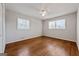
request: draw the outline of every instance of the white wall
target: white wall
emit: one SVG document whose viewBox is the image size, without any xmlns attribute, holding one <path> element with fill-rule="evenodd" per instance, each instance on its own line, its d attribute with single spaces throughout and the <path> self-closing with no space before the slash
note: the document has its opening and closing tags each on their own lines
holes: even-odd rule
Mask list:
<svg viewBox="0 0 79 59">
<path fill-rule="evenodd" d="M 5 45 L 5 4 L 0 4 L 0 53 L 4 53 Z"/>
<path fill-rule="evenodd" d="M 33 18 L 29 16 L 28 16 L 18 13 L 15 12 L 10 10 L 6 10 L 6 43 L 9 43 L 19 41 L 25 39 L 31 38 L 39 36 L 43 35 L 42 34 L 42 21 L 38 19 Z M 26 19 L 29 19 L 31 23 L 31 25 L 30 30 L 17 30 L 17 26 L 16 28 L 17 23 L 18 22 L 16 22 L 18 17 L 22 17 Z M 26 12 L 28 12 L 27 10 Z"/>
<path fill-rule="evenodd" d="M 77 16 L 77 41 L 78 51 L 79 49 L 79 9 L 78 7 Z"/>
<path fill-rule="evenodd" d="M 59 17 L 48 19 L 42 22 L 44 23 L 43 26 L 43 35 L 51 37 L 58 38 L 71 41 L 76 41 L 76 13 L 71 13 L 73 14 L 64 15 Z M 49 30 L 48 27 L 48 22 L 52 20 L 60 20 L 61 19 L 65 19 L 66 21 L 66 29 L 64 30 L 53 29 Z"/>
<path fill-rule="evenodd" d="M 5 51 L 5 44 L 6 46 L 5 40 L 6 42 L 6 38 L 5 35 L 6 37 L 5 32 L 5 3 L 2 3 L 2 9 L 3 7 L 2 11 L 4 11 L 2 13 L 3 17 L 2 15 L 3 21 L 3 54 Z"/>
<path fill-rule="evenodd" d="M 2 34 L 3 36 L 2 27 L 2 5 L 0 3 L 0 53 L 2 53 L 3 44 L 1 43 L 3 43 L 3 39 Z"/>
</svg>

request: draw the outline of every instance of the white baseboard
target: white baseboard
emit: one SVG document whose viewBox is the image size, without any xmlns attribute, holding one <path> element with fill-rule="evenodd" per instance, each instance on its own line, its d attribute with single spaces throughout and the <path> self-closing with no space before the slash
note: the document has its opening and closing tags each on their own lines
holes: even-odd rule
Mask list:
<svg viewBox="0 0 79 59">
<path fill-rule="evenodd" d="M 52 38 L 56 38 L 69 41 L 75 42 L 77 42 L 72 39 L 64 38 L 56 37 L 45 35 L 43 36 L 47 36 Z"/>
<path fill-rule="evenodd" d="M 41 36 L 42 35 L 39 35 L 35 36 L 23 37 L 19 39 L 16 39 L 16 41 L 11 41 L 5 43 L 7 44 L 12 43 L 20 41 L 29 39 Z"/>
</svg>

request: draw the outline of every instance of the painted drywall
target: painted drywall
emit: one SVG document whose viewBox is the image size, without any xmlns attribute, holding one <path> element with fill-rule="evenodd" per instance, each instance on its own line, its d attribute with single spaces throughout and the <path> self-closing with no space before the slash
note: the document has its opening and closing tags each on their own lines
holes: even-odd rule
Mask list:
<svg viewBox="0 0 79 59">
<path fill-rule="evenodd" d="M 76 22 L 77 16 L 76 18 L 76 13 L 72 13 L 70 14 L 61 16 L 49 19 L 43 21 L 43 35 L 51 37 L 58 38 L 71 41 L 76 41 Z M 48 23 L 49 21 L 58 20 L 62 20 L 60 19 L 65 19 L 66 21 L 66 29 L 48 29 Z"/>
<path fill-rule="evenodd" d="M 2 5 L 0 3 L 0 53 L 2 53 L 3 43 L 2 45 L 3 39 L 2 34 L 3 36 L 2 27 Z"/>
<path fill-rule="evenodd" d="M 5 47 L 5 4 L 0 4 L 0 53 L 4 53 Z"/>
<path fill-rule="evenodd" d="M 78 51 L 79 49 L 79 9 L 78 7 L 77 14 L 77 41 Z"/>
<path fill-rule="evenodd" d="M 2 10 L 3 12 L 2 13 L 3 17 L 2 15 L 3 23 L 3 50 L 2 48 L 4 54 L 5 51 L 5 47 L 6 43 L 5 44 L 6 39 L 5 30 L 5 3 L 2 3 Z"/>
<path fill-rule="evenodd" d="M 6 20 L 5 23 L 6 21 L 6 44 L 9 43 L 10 43 L 23 40 L 26 39 L 27 39 L 35 37 L 43 35 L 42 34 L 42 21 L 38 19 L 30 17 L 31 16 L 24 15 L 10 10 L 6 10 L 6 18 L 5 16 Z M 18 30 L 17 27 L 17 21 L 18 17 L 21 17 L 27 20 L 27 19 L 30 20 L 30 29 L 28 30 Z M 26 12 L 28 12 L 27 10 Z"/>
</svg>

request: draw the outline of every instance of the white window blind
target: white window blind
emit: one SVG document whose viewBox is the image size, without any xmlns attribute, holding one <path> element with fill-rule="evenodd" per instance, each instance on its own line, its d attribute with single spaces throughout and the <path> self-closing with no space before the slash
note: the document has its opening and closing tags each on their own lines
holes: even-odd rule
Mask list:
<svg viewBox="0 0 79 59">
<path fill-rule="evenodd" d="M 22 30 L 23 29 L 29 29 L 30 27 L 30 21 L 25 19 L 19 18 L 18 17 L 17 24 L 17 28 Z"/>
<path fill-rule="evenodd" d="M 50 21 L 49 21 L 48 25 L 49 27 L 47 28 L 52 29 L 65 29 L 65 19 L 62 19 L 62 20 Z"/>
</svg>

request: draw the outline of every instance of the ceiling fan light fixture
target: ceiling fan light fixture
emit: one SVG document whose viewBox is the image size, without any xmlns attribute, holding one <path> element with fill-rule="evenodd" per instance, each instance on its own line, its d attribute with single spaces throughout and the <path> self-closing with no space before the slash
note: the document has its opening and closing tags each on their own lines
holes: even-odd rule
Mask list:
<svg viewBox="0 0 79 59">
<path fill-rule="evenodd" d="M 43 16 L 45 16 L 44 12 L 42 15 Z"/>
<path fill-rule="evenodd" d="M 47 12 L 45 11 L 47 10 L 42 10 L 41 13 L 42 16 L 45 16 Z"/>
</svg>

